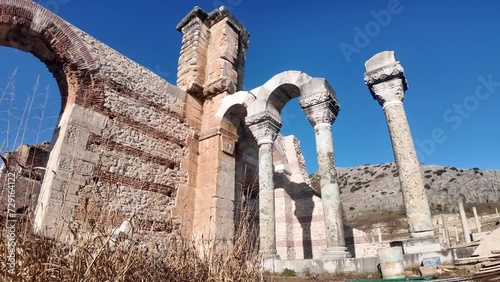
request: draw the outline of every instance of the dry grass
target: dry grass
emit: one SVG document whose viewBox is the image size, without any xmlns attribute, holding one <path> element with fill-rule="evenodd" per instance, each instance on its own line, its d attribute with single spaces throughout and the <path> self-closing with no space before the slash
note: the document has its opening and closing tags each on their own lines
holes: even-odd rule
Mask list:
<svg viewBox="0 0 500 282">
<path fill-rule="evenodd" d="M 78 236 L 85 239 L 80 239 L 71 245 L 59 243 L 32 233 L 29 220 L 18 224 L 16 254 L 16 275 L 10 275 L 7 271 L 8 267 L 7 254 L 8 248 L 6 240 L 0 241 L 0 269 L 5 270 L 1 275 L 1 281 L 150 281 L 254 281 L 259 280 L 260 266 L 260 259 L 256 250 L 253 246 L 253 238 L 246 235 L 244 228 L 240 228 L 239 234 L 229 247 L 224 242 L 212 240 L 205 243 L 203 248 L 191 240 L 178 239 L 167 247 L 167 252 L 163 254 L 146 252 L 141 249 L 135 235 L 128 239 L 118 239 L 114 244 L 110 244 L 112 233 L 89 236 Z M 2 225 L 6 221 L 2 218 Z"/>
<path fill-rule="evenodd" d="M 16 235 L 16 275 L 8 274 L 8 245 L 4 236 L 0 242 L 0 270 L 0 281 L 160 281 L 259 281 L 261 272 L 261 259 L 256 246 L 256 231 L 253 224 L 255 212 L 245 208 L 238 209 L 240 215 L 233 240 L 199 240 L 185 239 L 179 234 L 171 234 L 170 240 L 164 240 L 163 246 L 157 246 L 156 251 L 144 247 L 149 239 L 137 229 L 129 235 L 116 236 L 114 230 L 110 230 L 110 222 L 117 221 L 104 213 L 91 225 L 87 220 L 68 224 L 74 241 L 70 244 L 61 243 L 33 233 L 33 208 L 29 207 L 21 214 L 17 214 Z M 0 229 L 5 233 L 6 219 L 4 212 L 0 216 Z M 91 209 L 86 208 L 84 214 L 91 213 Z"/>
<path fill-rule="evenodd" d="M 157 246 L 155 251 L 144 247 L 148 241 L 138 226 L 137 232 L 132 232 L 131 236 L 114 236 L 116 230 L 109 230 L 115 220 L 110 214 L 101 211 L 99 216 L 91 225 L 86 215 L 95 214 L 94 210 L 85 205 L 83 221 L 68 223 L 74 241 L 70 244 L 65 244 L 33 234 L 33 209 L 29 205 L 23 214 L 17 214 L 16 235 L 16 275 L 8 273 L 8 255 L 9 247 L 4 236 L 0 242 L 0 281 L 167 281 L 257 281 L 261 279 L 261 261 L 256 244 L 255 211 L 242 204 L 238 210 L 239 216 L 233 239 L 229 241 L 223 240 L 199 240 L 185 239 L 179 234 L 170 234 L 170 240 L 164 240 L 163 246 Z M 0 216 L 0 228 L 5 235 L 6 213 L 2 212 Z M 109 201 L 114 195 L 102 195 Z M 161 253 L 156 250 L 166 250 Z M 5 193 L 0 197 L 6 197 Z"/>
<path fill-rule="evenodd" d="M 100 210 L 96 211 L 102 217 L 92 222 L 86 218 L 92 212 L 85 208 L 83 220 L 67 223 L 75 240 L 70 244 L 58 242 L 33 233 L 33 209 L 29 205 L 25 211 L 23 206 L 22 214 L 18 214 L 16 226 L 16 266 L 14 275 L 9 273 L 8 258 L 9 246 L 5 236 L 7 223 L 5 210 L 0 210 L 0 227 L 3 236 L 0 240 L 0 281 L 177 281 L 256 281 L 260 279 L 261 271 L 261 259 L 256 246 L 255 213 L 242 206 L 238 210 L 236 232 L 230 241 L 220 240 L 192 240 L 190 236 L 183 237 L 179 234 L 172 234 L 173 240 L 165 240 L 167 245 L 156 247 L 166 252 L 156 252 L 143 247 L 148 240 L 140 230 L 139 221 L 135 232 L 129 236 L 113 237 L 114 231 L 109 229 L 115 219 Z M 24 143 L 26 134 L 31 131 L 28 127 L 28 121 L 34 116 L 39 120 L 38 129 L 33 130 L 36 135 L 35 142 L 38 143 L 43 121 L 47 119 L 45 111 L 47 105 L 48 89 L 44 94 L 38 95 L 38 80 L 33 90 L 33 94 L 27 99 L 22 114 L 16 111 L 14 106 L 15 96 L 15 80 L 16 70 L 5 85 L 0 91 L 0 103 L 4 101 L 7 115 L 5 136 L 9 137 L 0 146 L 0 156 Z M 34 106 L 39 96 L 43 97 L 36 117 Z M 0 201 L 7 199 L 4 182 L 1 188 Z M 102 201 L 110 200 L 108 195 Z M 5 170 L 9 170 L 9 166 L 5 165 Z M 116 192 L 118 189 L 108 189 Z"/>
</svg>

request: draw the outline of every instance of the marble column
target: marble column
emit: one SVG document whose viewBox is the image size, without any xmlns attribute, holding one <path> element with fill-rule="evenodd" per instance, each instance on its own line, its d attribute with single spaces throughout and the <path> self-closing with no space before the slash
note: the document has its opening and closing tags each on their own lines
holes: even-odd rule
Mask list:
<svg viewBox="0 0 500 282">
<path fill-rule="evenodd" d="M 460 215 L 463 232 L 464 238 L 465 243 L 470 243 L 471 241 L 470 230 L 468 224 L 468 220 L 465 211 L 464 206 L 462 201 L 460 201 L 459 204 L 459 213 Z"/>
<path fill-rule="evenodd" d="M 259 236 L 259 250 L 265 260 L 270 258 L 279 259 L 276 249 L 276 235 L 275 212 L 274 181 L 273 176 L 274 172 L 273 165 L 273 143 L 281 127 L 281 121 L 273 116 L 268 112 L 246 118 L 246 123 L 249 127 L 259 146 Z"/>
<path fill-rule="evenodd" d="M 342 218 L 342 210 L 340 200 L 340 192 L 338 182 L 338 178 L 335 166 L 335 161 L 332 136 L 332 124 L 337 116 L 340 109 L 339 105 L 334 96 L 333 90 L 330 91 L 326 90 L 322 92 L 315 92 L 311 94 L 303 93 L 299 102 L 309 121 L 314 128 L 316 141 L 316 147 L 318 163 L 318 174 L 320 178 L 321 195 L 325 226 L 326 238 L 326 248 L 322 257 L 323 259 L 344 258 L 351 256 L 346 250 L 345 244 L 344 229 Z"/>
<path fill-rule="evenodd" d="M 365 64 L 366 72 L 364 76 L 365 82 L 367 84 L 374 99 L 376 99 L 383 108 L 385 114 L 392 143 L 393 150 L 398 171 L 409 228 L 411 238 L 424 238 L 433 236 L 433 230 L 431 214 L 422 176 L 413 141 L 403 105 L 404 94 L 407 89 L 407 84 L 403 69 L 399 62 L 395 60 L 394 51 L 386 51 L 377 54 L 368 60 Z"/>
<path fill-rule="evenodd" d="M 476 232 L 480 233 L 481 231 L 481 225 L 479 217 L 477 211 L 476 207 L 471 208 L 473 209 L 473 213 L 475 221 L 476 229 L 477 231 Z"/>
<path fill-rule="evenodd" d="M 451 241 L 449 233 L 448 225 L 447 220 L 447 218 L 443 213 L 442 218 L 444 233 L 444 235 L 446 246 L 447 249 L 451 247 Z"/>
</svg>

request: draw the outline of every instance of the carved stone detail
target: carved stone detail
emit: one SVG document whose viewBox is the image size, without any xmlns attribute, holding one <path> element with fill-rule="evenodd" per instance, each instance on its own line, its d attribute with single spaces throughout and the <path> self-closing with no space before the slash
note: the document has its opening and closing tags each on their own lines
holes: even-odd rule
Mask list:
<svg viewBox="0 0 500 282">
<path fill-rule="evenodd" d="M 263 112 L 246 118 L 246 123 L 249 127 L 252 134 L 257 141 L 259 145 L 266 143 L 273 143 L 277 136 L 279 132 L 282 125 L 281 121 L 276 118 L 268 111 Z"/>
<path fill-rule="evenodd" d="M 233 155 L 234 153 L 235 146 L 236 140 L 224 135 L 221 135 L 222 151 L 230 155 Z"/>
<path fill-rule="evenodd" d="M 309 93 L 305 93 L 299 98 L 299 103 L 307 117 L 309 121 L 313 127 L 321 123 L 325 123 L 332 124 L 338 114 L 340 110 L 340 106 L 337 100 L 336 100 L 334 91 L 330 88 L 331 89 L 322 89 L 324 90 Z"/>
<path fill-rule="evenodd" d="M 371 86 L 371 85 L 390 80 L 394 78 L 400 78 L 404 79 L 405 78 L 404 74 L 404 70 L 399 61 L 394 62 L 379 68 L 372 71 L 367 72 L 364 74 L 364 78 L 365 84 Z M 406 80 L 405 83 L 406 85 Z"/>
<path fill-rule="evenodd" d="M 303 109 L 304 112 L 311 125 L 314 127 L 319 124 L 325 123 L 332 124 L 336 118 L 338 114 L 338 112 L 333 101 L 327 101 L 322 103 L 311 106 Z"/>
<path fill-rule="evenodd" d="M 333 105 L 334 110 L 338 113 L 340 110 L 340 106 L 335 96 L 333 89 L 327 90 L 329 89 L 327 89 L 319 91 L 310 93 L 303 94 L 299 99 L 299 103 L 302 108 L 305 108 L 313 106 L 327 101 L 331 101 Z"/>
<path fill-rule="evenodd" d="M 200 141 L 211 138 L 216 136 L 220 136 L 221 140 L 222 147 L 222 151 L 228 154 L 232 155 L 234 154 L 234 150 L 236 143 L 238 140 L 238 135 L 236 135 L 229 131 L 219 126 L 217 126 L 200 133 L 199 139 Z"/>
<path fill-rule="evenodd" d="M 229 139 L 233 140 L 235 142 L 238 140 L 238 136 L 220 126 L 216 126 L 200 133 L 199 136 L 199 141 L 205 140 L 218 135 L 222 135 Z"/>
<path fill-rule="evenodd" d="M 393 102 L 397 101 L 402 102 L 404 99 L 404 93 L 408 88 L 406 78 L 404 74 L 404 70 L 398 61 L 395 62 L 365 73 L 364 78 L 365 83 L 367 84 L 374 99 L 378 101 L 382 106 L 389 102 Z"/>
<path fill-rule="evenodd" d="M 398 101 L 401 102 L 404 100 L 404 96 L 405 88 L 402 79 L 397 78 L 389 81 L 384 82 L 372 85 L 370 89 L 374 98 L 378 101 L 381 106 L 383 106 L 390 102 Z"/>
</svg>

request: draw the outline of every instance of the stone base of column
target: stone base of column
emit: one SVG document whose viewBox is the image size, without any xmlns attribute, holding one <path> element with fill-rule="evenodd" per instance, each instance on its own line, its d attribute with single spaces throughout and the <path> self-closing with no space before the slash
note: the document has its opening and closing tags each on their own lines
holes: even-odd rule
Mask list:
<svg viewBox="0 0 500 282">
<path fill-rule="evenodd" d="M 320 258 L 320 259 L 325 260 L 332 259 L 351 258 L 351 254 L 348 252 L 346 247 L 329 247 L 325 249 L 324 252 Z"/>
<path fill-rule="evenodd" d="M 412 238 L 409 240 L 403 243 L 404 254 L 411 254 L 431 252 L 441 251 L 441 245 L 439 242 L 439 238 L 435 237 L 427 237 L 423 238 Z"/>
<path fill-rule="evenodd" d="M 280 260 L 280 256 L 275 252 L 277 251 L 271 252 L 273 251 L 261 251 L 262 259 L 262 265 L 263 269 L 268 270 L 274 272 L 275 270 L 275 261 Z"/>
<path fill-rule="evenodd" d="M 410 232 L 410 236 L 412 239 L 416 239 L 433 238 L 434 236 L 434 231 L 432 230 L 428 230 L 430 231 L 416 232 Z"/>
<path fill-rule="evenodd" d="M 278 259 L 279 261 L 280 257 L 275 250 L 273 251 L 267 250 L 261 250 L 260 253 L 262 255 L 262 259 L 265 260 Z"/>
</svg>

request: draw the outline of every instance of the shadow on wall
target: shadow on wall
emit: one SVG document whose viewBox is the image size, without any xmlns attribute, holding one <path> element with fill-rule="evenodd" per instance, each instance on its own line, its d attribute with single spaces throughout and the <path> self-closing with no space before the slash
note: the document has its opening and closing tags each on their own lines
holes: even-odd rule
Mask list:
<svg viewBox="0 0 500 282">
<path fill-rule="evenodd" d="M 313 198 L 316 197 L 321 198 L 321 194 L 306 183 L 297 183 L 290 181 L 284 173 L 276 173 L 275 175 L 276 187 L 283 187 L 285 191 L 294 203 L 294 207 L 293 215 L 301 227 L 302 237 L 303 259 L 314 259 L 313 251 L 314 247 L 321 247 L 317 245 L 322 238 L 317 238 L 318 234 L 311 227 L 314 220 L 314 209 L 317 208 Z M 355 245 L 354 232 L 352 227 L 348 225 L 344 225 L 344 231 L 345 241 L 348 252 L 354 257 L 356 256 L 355 249 Z"/>
<path fill-rule="evenodd" d="M 353 229 L 350 225 L 344 225 L 344 232 L 345 240 L 345 244 L 347 248 L 347 252 L 348 252 L 353 256 L 351 257 L 356 257 L 355 245 L 355 241 Z"/>
<path fill-rule="evenodd" d="M 302 231 L 302 239 L 303 255 L 304 259 L 313 259 L 313 237 L 311 229 L 313 218 L 313 214 L 315 206 L 313 199 L 314 196 L 320 197 L 320 194 L 305 183 L 297 183 L 290 181 L 286 175 L 282 173 L 277 173 L 275 176 L 277 187 L 283 187 L 285 191 L 294 202 L 295 206 L 294 215 L 298 222 L 300 223 Z"/>
</svg>

